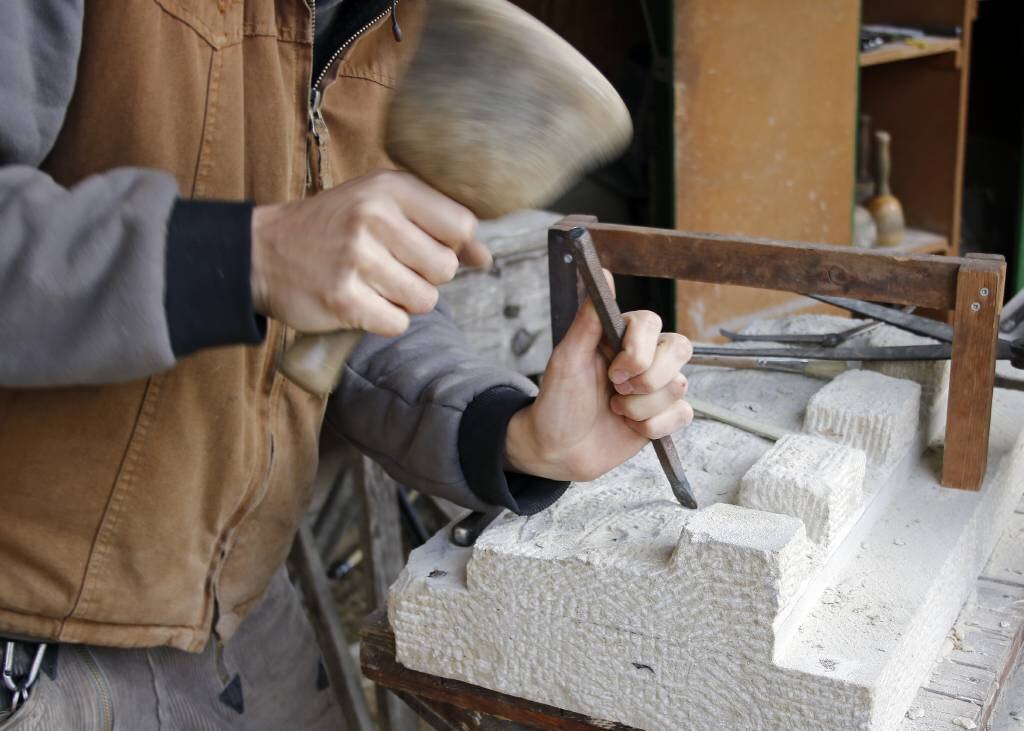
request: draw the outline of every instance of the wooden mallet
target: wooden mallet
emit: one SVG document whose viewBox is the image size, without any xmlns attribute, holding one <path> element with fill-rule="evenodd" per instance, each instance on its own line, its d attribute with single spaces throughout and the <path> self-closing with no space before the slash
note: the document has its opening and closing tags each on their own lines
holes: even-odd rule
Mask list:
<svg viewBox="0 0 1024 731">
<path fill-rule="evenodd" d="M 867 206 L 875 222 L 877 229 L 877 242 L 879 246 L 897 246 L 904 240 L 905 222 L 903 210 L 899 200 L 893 195 L 890 186 L 891 161 L 890 152 L 891 139 L 888 132 L 879 130 L 875 134 L 876 172 L 876 195 L 868 201 Z"/>
<path fill-rule="evenodd" d="M 629 113 L 613 87 L 579 52 L 535 18 L 504 0 L 432 0 L 418 48 L 392 99 L 386 133 L 386 149 L 394 161 L 483 218 L 494 218 L 518 209 L 540 207 L 554 200 L 586 172 L 614 158 L 627 147 L 633 133 Z M 364 333 L 356 330 L 303 336 L 284 354 L 281 366 L 286 376 L 310 392 L 324 394 L 338 385 L 345 361 Z"/>
</svg>

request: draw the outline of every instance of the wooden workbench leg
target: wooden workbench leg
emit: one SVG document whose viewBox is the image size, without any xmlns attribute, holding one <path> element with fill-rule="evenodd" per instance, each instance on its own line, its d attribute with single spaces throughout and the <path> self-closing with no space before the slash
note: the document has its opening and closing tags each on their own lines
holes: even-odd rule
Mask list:
<svg viewBox="0 0 1024 731">
<path fill-rule="evenodd" d="M 372 610 L 385 606 L 389 587 L 398 576 L 405 564 L 398 499 L 398 485 L 378 464 L 366 457 L 362 457 L 357 479 L 363 507 L 362 536 L 362 548 L 369 585 L 369 597 Z M 378 686 L 376 692 L 379 727 L 387 731 L 414 731 L 417 727 L 416 714 L 394 694 Z"/>
<path fill-rule="evenodd" d="M 363 458 L 354 448 L 346 446 L 341 449 L 346 453 L 346 457 L 340 462 L 325 499 L 312 522 L 311 528 L 316 545 L 325 564 L 330 565 L 346 526 L 350 523 L 351 511 L 350 501 L 354 498 L 355 485 L 355 460 Z"/>
<path fill-rule="evenodd" d="M 1001 310 L 1006 263 L 1000 255 L 968 254 L 969 262 L 961 265 L 958 275 L 951 372 L 942 477 L 943 486 L 969 490 L 980 490 L 987 466 L 999 314 Z"/>
<path fill-rule="evenodd" d="M 363 692 L 359 665 L 350 654 L 335 602 L 329 586 L 325 568 L 322 562 L 309 526 L 304 523 L 300 528 L 292 547 L 289 562 L 298 580 L 307 604 L 327 673 L 345 719 L 347 731 L 370 731 L 374 729 Z"/>
</svg>

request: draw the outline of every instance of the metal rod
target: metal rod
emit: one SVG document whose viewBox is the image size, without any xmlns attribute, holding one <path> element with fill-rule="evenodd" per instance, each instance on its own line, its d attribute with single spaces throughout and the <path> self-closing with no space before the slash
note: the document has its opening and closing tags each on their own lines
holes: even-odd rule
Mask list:
<svg viewBox="0 0 1024 731">
<path fill-rule="evenodd" d="M 747 417 L 715 404 L 692 397 L 688 397 L 688 401 L 696 414 L 742 430 L 752 434 L 766 438 L 773 441 L 777 441 L 790 432 L 780 427 Z"/>
<path fill-rule="evenodd" d="M 776 359 L 760 357 L 711 355 L 693 355 L 687 365 L 762 370 L 790 373 L 826 380 L 833 379 L 850 368 L 849 361 L 818 361 L 807 359 Z"/>
</svg>

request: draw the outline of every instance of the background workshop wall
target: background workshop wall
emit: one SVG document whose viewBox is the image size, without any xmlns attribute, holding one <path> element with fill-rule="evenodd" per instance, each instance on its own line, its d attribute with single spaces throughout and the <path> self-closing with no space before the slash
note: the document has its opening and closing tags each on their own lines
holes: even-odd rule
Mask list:
<svg viewBox="0 0 1024 731">
<path fill-rule="evenodd" d="M 594 174 L 551 209 L 591 213 L 606 221 L 845 245 L 853 242 L 852 222 L 860 157 L 870 168 L 869 149 L 858 144 L 860 116 L 868 115 L 871 130 L 886 129 L 892 136 L 892 188 L 902 203 L 910 230 L 903 247 L 932 254 L 959 250 L 973 17 L 978 13 L 978 0 L 741 0 L 725 3 L 714 0 L 515 0 L 572 42 L 612 80 L 629 104 L 638 128 L 634 146 L 622 160 Z M 796 296 L 704 284 L 626 281 L 620 288 L 624 305 L 654 307 L 678 330 L 699 339 L 716 338 L 719 326 L 739 327 L 756 317 L 822 308 Z M 862 53 L 858 37 L 862 22 L 901 25 L 924 29 L 929 37 L 913 44 L 893 43 Z M 972 247 L 998 251 L 1009 244 L 987 240 Z"/>
</svg>

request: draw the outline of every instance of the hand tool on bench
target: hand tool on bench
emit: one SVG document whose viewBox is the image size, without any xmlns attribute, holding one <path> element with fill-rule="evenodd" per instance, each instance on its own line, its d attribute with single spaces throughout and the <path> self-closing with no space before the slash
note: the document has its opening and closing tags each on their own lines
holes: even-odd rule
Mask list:
<svg viewBox="0 0 1024 731">
<path fill-rule="evenodd" d="M 697 416 L 713 420 L 772 441 L 777 441 L 790 432 L 776 425 L 753 418 L 713 403 L 689 395 L 687 399 Z"/>
<path fill-rule="evenodd" d="M 848 363 L 843 361 L 819 361 L 803 358 L 769 358 L 753 356 L 729 355 L 694 355 L 686 366 L 707 366 L 737 369 L 766 370 L 789 373 L 827 380 L 833 379 L 849 368 Z M 756 352 L 752 349 L 733 349 L 738 353 L 747 351 Z"/>
<path fill-rule="evenodd" d="M 786 344 L 816 344 L 825 347 L 837 347 L 855 336 L 865 334 L 879 327 L 885 323 L 879 320 L 872 318 L 865 322 L 842 331 L 827 333 L 805 334 L 796 333 L 792 334 L 745 334 L 721 328 L 720 334 L 735 342 L 772 342 Z M 900 309 L 903 313 L 912 314 L 917 307 L 909 305 Z"/>
<path fill-rule="evenodd" d="M 792 360 L 799 359 L 838 361 L 892 361 L 947 360 L 952 356 L 953 328 L 947 324 L 881 305 L 853 299 L 821 295 L 807 295 L 814 299 L 893 326 L 914 334 L 940 341 L 936 344 L 926 345 L 871 347 L 867 346 L 835 347 L 820 347 L 740 348 L 732 346 L 694 345 L 694 353 L 699 356 L 706 356 Z M 1015 368 L 1024 369 L 1024 338 L 1012 341 L 1000 338 L 997 343 L 996 360 L 1009 360 Z M 1024 382 L 997 375 L 995 386 L 1024 391 Z"/>
<path fill-rule="evenodd" d="M 954 337 L 954 330 L 949 324 L 869 302 L 854 299 L 822 295 L 809 295 L 814 299 L 893 326 L 910 333 L 940 341 L 952 345 Z M 1010 360 L 1015 368 L 1024 369 L 1024 339 L 1011 340 L 998 338 L 996 360 Z"/>
<path fill-rule="evenodd" d="M 825 347 L 837 347 L 857 335 L 865 334 L 881 326 L 883 323 L 879 321 L 869 321 L 848 329 L 836 332 L 809 334 L 804 333 L 786 334 L 751 334 L 741 333 L 721 328 L 719 333 L 733 342 L 772 342 L 784 344 L 815 344 Z M 914 307 L 909 307 L 902 310 L 909 313 L 913 311 Z"/>
<path fill-rule="evenodd" d="M 870 346 L 853 346 L 832 348 L 791 346 L 787 347 L 740 347 L 729 345 L 694 345 L 694 355 L 702 356 L 736 357 L 799 360 L 852 361 L 895 361 L 948 360 L 951 356 L 952 348 L 950 343 L 940 343 L 935 345 L 890 346 L 878 347 Z M 1010 359 L 1015 358 L 1007 352 L 996 356 L 1000 359 Z"/>
<path fill-rule="evenodd" d="M 505 0 L 431 0 L 427 20 L 409 67 L 391 99 L 384 144 L 391 159 L 483 218 L 493 218 L 518 209 L 539 207 L 553 200 L 586 172 L 619 155 L 628 145 L 633 132 L 628 110 L 612 86 L 578 51 L 535 18 Z M 300 337 L 282 358 L 281 369 L 287 377 L 313 393 L 324 394 L 336 387 L 348 356 L 363 334 L 356 330 Z"/>
</svg>

